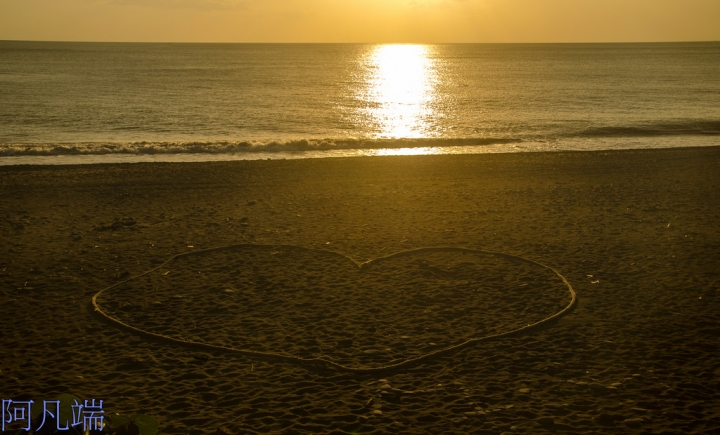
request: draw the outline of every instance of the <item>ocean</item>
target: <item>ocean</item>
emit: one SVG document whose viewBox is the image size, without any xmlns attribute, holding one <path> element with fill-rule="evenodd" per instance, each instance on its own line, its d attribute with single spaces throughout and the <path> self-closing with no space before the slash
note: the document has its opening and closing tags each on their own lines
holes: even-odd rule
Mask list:
<svg viewBox="0 0 720 435">
<path fill-rule="evenodd" d="M 40 42 L 0 41 L 0 164 L 36 164 L 306 158 L 318 157 L 628 149 L 720 145 L 720 43 L 514 44 L 381 45 L 375 44 L 201 44 Z"/>
</svg>

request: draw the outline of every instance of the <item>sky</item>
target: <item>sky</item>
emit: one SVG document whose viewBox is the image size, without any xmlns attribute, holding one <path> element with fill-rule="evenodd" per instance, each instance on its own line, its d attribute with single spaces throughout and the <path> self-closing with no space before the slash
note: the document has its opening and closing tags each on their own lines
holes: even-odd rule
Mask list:
<svg viewBox="0 0 720 435">
<path fill-rule="evenodd" d="M 0 0 L 0 40 L 163 42 L 349 42 L 372 43 L 590 42 L 713 41 L 720 40 L 720 0 Z"/>
</svg>

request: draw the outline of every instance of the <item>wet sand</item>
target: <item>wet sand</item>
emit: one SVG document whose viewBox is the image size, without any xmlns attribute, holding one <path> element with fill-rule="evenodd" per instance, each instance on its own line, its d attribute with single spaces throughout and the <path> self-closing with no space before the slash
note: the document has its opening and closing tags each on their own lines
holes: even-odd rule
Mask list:
<svg viewBox="0 0 720 435">
<path fill-rule="evenodd" d="M 4 399 L 49 399 L 67 391 L 81 398 L 103 398 L 106 412 L 143 413 L 160 419 L 162 433 L 608 433 L 718 433 L 720 428 L 720 148 L 571 153 L 397 157 L 176 164 L 0 167 L 0 395 Z M 377 263 L 364 272 L 354 264 L 400 252 L 442 246 L 508 253 L 550 266 L 565 276 L 578 294 L 578 306 L 559 320 L 535 330 L 476 343 L 454 352 L 385 372 L 348 372 L 325 365 L 199 349 L 140 335 L 102 320 L 90 307 L 92 295 L 111 286 L 97 301 L 108 313 L 136 327 L 176 339 L 306 358 L 324 357 L 358 369 L 388 365 L 471 339 L 504 332 L 552 315 L 568 303 L 567 289 L 544 268 L 500 258 L 449 251 L 419 252 Z M 240 243 L 244 246 L 181 257 L 163 266 L 173 255 Z M 157 271 L 134 280 L 130 278 L 162 265 Z"/>
</svg>

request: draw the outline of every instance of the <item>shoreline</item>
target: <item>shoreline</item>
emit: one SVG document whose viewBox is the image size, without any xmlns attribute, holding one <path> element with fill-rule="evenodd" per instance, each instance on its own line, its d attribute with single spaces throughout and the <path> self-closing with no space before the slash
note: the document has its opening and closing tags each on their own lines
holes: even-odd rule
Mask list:
<svg viewBox="0 0 720 435">
<path fill-rule="evenodd" d="M 159 418 L 162 433 L 311 433 L 324 432 L 421 433 L 550 433 L 714 433 L 720 430 L 720 372 L 717 315 L 720 304 L 720 147 L 670 149 L 352 158 L 219 162 L 0 167 L 0 315 L 5 333 L 0 335 L 0 392 L 4 399 L 51 399 L 62 393 L 106 399 L 106 412 L 141 413 Z M 550 265 L 565 276 L 579 295 L 577 308 L 555 323 L 536 331 L 477 345 L 403 370 L 378 375 L 342 373 L 247 357 L 197 351 L 151 341 L 100 322 L 90 313 L 89 300 L 98 290 L 158 266 L 176 254 L 237 243 L 288 245 L 336 252 L 360 262 L 409 249 L 437 246 L 459 246 L 518 255 Z M 201 257 L 186 267 L 196 274 L 165 289 L 161 276 L 154 281 L 158 299 L 169 308 L 155 313 L 128 294 L 125 315 L 148 314 L 133 321 L 178 325 L 182 333 L 220 342 L 223 331 L 255 330 L 257 343 L 279 340 L 274 328 L 297 328 L 329 321 L 326 317 L 296 317 L 295 299 L 309 314 L 320 295 L 301 292 L 306 288 L 324 289 L 320 296 L 352 287 L 343 265 L 298 252 L 278 262 L 274 255 L 259 263 L 248 256 Z M 351 352 L 363 339 L 384 340 L 426 315 L 459 331 L 471 321 L 474 329 L 502 327 L 533 311 L 526 298 L 486 300 L 487 311 L 470 311 L 462 296 L 452 300 L 433 290 L 445 285 L 460 292 L 473 275 L 463 259 L 443 256 L 417 258 L 371 276 L 362 294 L 348 292 L 346 302 L 322 305 L 331 318 L 347 318 L 347 328 L 313 333 L 286 344 L 302 351 L 324 350 L 328 342 L 342 344 L 341 352 Z M 238 282 L 275 292 L 246 298 L 244 305 L 262 307 L 263 298 L 285 301 L 276 284 L 300 289 L 282 308 L 260 311 L 250 322 L 209 329 L 199 296 L 216 288 L 206 305 L 220 296 L 234 270 L 245 273 Z M 414 314 L 396 311 L 397 326 L 384 324 L 383 309 L 394 307 L 391 292 L 413 279 L 428 292 Z M 522 276 L 498 267 L 489 283 Z M 395 345 L 399 353 L 415 352 L 417 332 L 406 333 L 414 346 Z M 381 307 L 353 318 L 343 307 Z M 231 319 L 234 305 L 209 320 Z M 428 274 L 416 273 L 417 264 L 432 264 Z M 172 294 L 193 302 L 169 305 Z M 535 285 L 532 270 L 521 284 Z M 236 282 L 234 295 L 245 292 Z"/>
<path fill-rule="evenodd" d="M 168 149 L 162 147 L 169 144 L 140 142 L 113 145 L 128 148 L 125 152 L 101 152 L 93 153 L 87 144 L 57 144 L 72 147 L 80 145 L 86 148 L 79 152 L 52 154 L 58 151 L 34 154 L 7 155 L 8 149 L 3 150 L 0 143 L 0 167 L 24 165 L 41 166 L 141 163 L 190 163 L 270 160 L 295 160 L 337 158 L 412 156 L 471 155 L 531 153 L 630 151 L 661 149 L 690 149 L 720 146 L 714 134 L 678 136 L 622 137 L 568 138 L 558 141 L 531 141 L 498 139 L 497 143 L 465 145 L 439 145 L 421 139 L 415 146 L 368 147 L 339 147 L 296 149 L 290 145 L 286 150 L 276 149 L 269 151 L 255 150 L 242 152 L 213 150 L 214 142 L 191 143 L 192 147 L 201 145 L 205 151 L 183 151 L 183 144 L 171 143 Z M 160 147 L 156 150 L 130 151 L 136 145 Z M 227 146 L 229 142 L 219 141 L 215 145 Z M 409 138 L 403 142 L 413 142 Z M 678 147 L 677 141 L 684 143 Z M 488 139 L 477 139 L 482 142 Z M 312 139 L 317 142 L 326 141 Z"/>
</svg>

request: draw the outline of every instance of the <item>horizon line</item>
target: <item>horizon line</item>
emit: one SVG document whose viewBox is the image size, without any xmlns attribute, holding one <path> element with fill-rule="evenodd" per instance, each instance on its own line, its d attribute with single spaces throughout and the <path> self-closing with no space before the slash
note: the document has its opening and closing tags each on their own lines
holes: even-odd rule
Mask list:
<svg viewBox="0 0 720 435">
<path fill-rule="evenodd" d="M 31 39 L 0 39 L 0 42 L 34 42 L 57 43 L 116 43 L 120 44 L 124 43 L 137 44 L 319 44 L 336 44 L 381 45 L 433 45 L 456 44 L 489 44 L 499 45 L 504 44 L 513 45 L 568 44 L 636 44 L 669 43 L 715 43 L 720 42 L 720 40 L 664 40 L 646 41 L 642 40 L 636 41 L 557 41 L 523 42 L 397 42 L 341 42 L 297 41 L 293 42 L 285 41 L 187 41 L 133 41 L 111 40 L 53 40 Z"/>
</svg>

